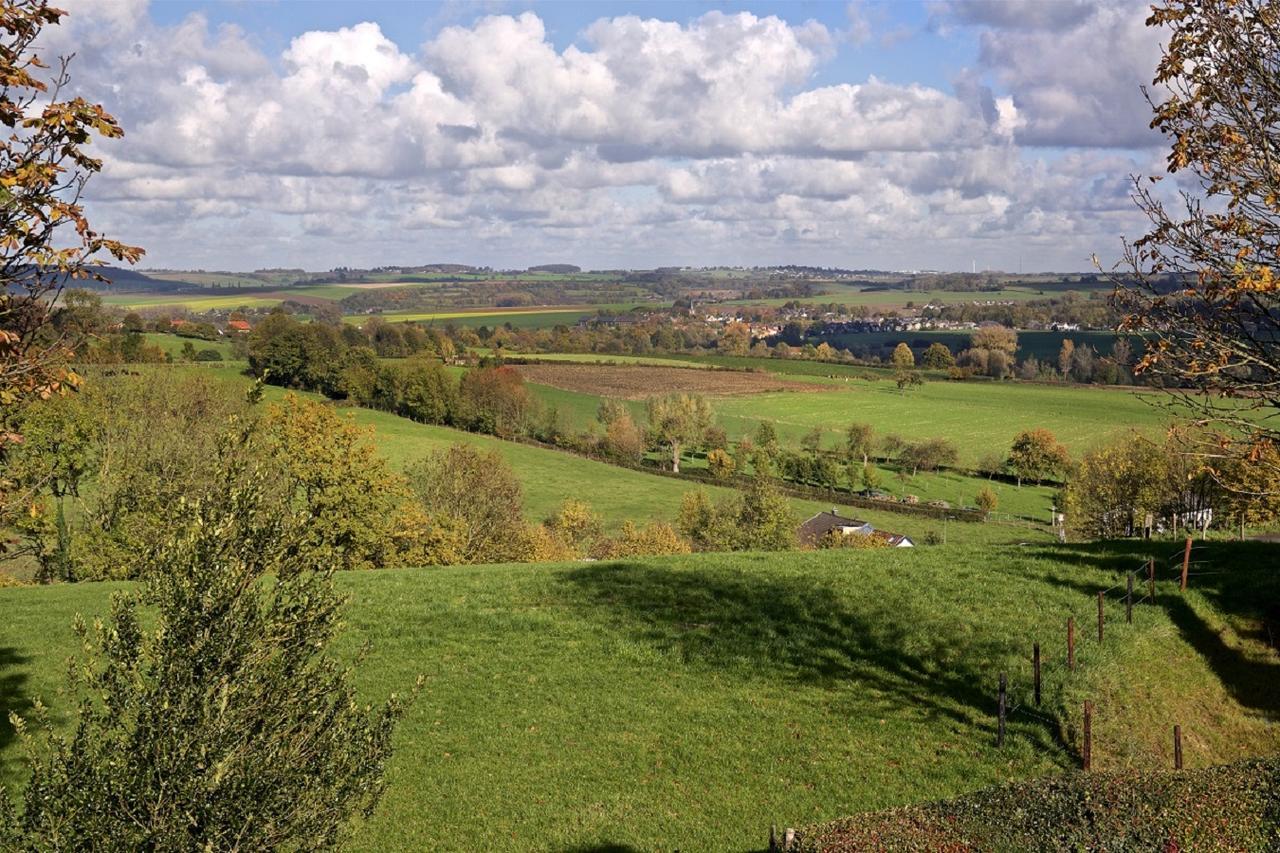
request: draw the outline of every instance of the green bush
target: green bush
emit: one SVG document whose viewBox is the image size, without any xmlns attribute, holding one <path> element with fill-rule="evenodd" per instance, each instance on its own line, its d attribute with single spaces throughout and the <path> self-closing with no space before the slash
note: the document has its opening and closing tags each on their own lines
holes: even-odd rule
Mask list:
<svg viewBox="0 0 1280 853">
<path fill-rule="evenodd" d="M 795 849 L 803 851 L 920 850 L 1191 850 L 1272 851 L 1280 849 L 1280 757 L 1190 771 L 1168 772 L 1075 773 L 997 787 L 952 800 L 867 814 L 801 830 Z"/>
</svg>

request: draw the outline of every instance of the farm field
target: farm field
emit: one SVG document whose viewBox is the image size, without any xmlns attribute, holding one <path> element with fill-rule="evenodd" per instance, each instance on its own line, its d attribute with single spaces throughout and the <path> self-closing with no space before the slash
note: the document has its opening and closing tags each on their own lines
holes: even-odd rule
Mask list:
<svg viewBox="0 0 1280 853">
<path fill-rule="evenodd" d="M 190 342 L 197 352 L 206 349 L 212 349 L 218 352 L 225 361 L 233 357 L 232 346 L 231 342 L 226 340 L 209 341 L 192 338 L 186 338 L 171 334 L 159 333 L 144 333 L 144 337 L 147 343 L 159 347 L 167 353 L 177 358 L 181 353 L 184 343 Z"/>
<path fill-rule="evenodd" d="M 372 316 L 376 316 L 388 322 L 413 322 L 449 324 L 460 326 L 486 326 L 493 327 L 509 324 L 514 328 L 550 328 L 556 325 L 573 325 L 583 317 L 595 315 L 599 310 L 627 310 L 634 305 L 599 305 L 574 307 L 556 306 L 533 308 L 457 310 L 433 312 L 384 312 L 374 315 L 356 314 L 343 317 L 346 322 L 361 324 Z"/>
<path fill-rule="evenodd" d="M 827 286 L 827 292 L 804 297 L 729 300 L 724 304 L 739 305 L 750 304 L 780 306 L 789 302 L 799 302 L 809 304 L 836 304 L 855 307 L 861 305 L 882 310 L 906 308 L 909 303 L 918 307 L 929 303 L 942 304 L 984 303 L 1034 300 L 1047 298 L 1067 292 L 1058 288 L 1047 289 L 1019 286 L 1007 287 L 997 291 L 963 291 L 941 290 L 869 289 L 856 286 L 833 284 Z M 1083 294 L 1097 289 L 1082 286 L 1072 291 Z"/>
<path fill-rule="evenodd" d="M 709 369 L 715 366 L 701 361 L 684 360 L 678 357 L 658 356 L 641 356 L 599 353 L 534 353 L 528 354 L 516 353 L 514 356 L 534 362 L 554 362 L 613 365 L 635 365 L 700 369 Z M 494 355 L 492 350 L 483 348 L 472 348 L 472 352 L 482 355 Z"/>
<path fill-rule="evenodd" d="M 829 432 L 831 446 L 837 443 L 849 422 L 869 422 L 880 435 L 895 433 L 912 440 L 944 435 L 960 449 L 962 463 L 974 464 L 984 452 L 1006 450 L 1019 430 L 1045 426 L 1076 454 L 1128 429 L 1157 430 L 1167 423 L 1165 413 L 1145 400 L 1154 393 L 1110 388 L 1014 382 L 970 382 L 932 381 L 904 394 L 890 381 L 865 378 L 882 373 L 865 368 L 817 362 L 714 358 L 698 359 L 711 364 L 746 365 L 792 378 L 811 377 L 811 381 L 791 391 L 754 393 L 746 396 L 717 395 L 714 384 L 736 374 L 715 372 L 696 379 L 701 392 L 712 398 L 717 419 L 733 437 L 750 432 L 760 420 L 774 420 L 782 435 L 794 441 L 816 426 Z M 582 365 L 563 369 L 571 379 L 556 379 L 557 386 L 582 393 L 593 386 L 592 373 L 605 377 L 620 371 L 628 374 L 627 395 L 639 399 L 683 389 L 684 377 L 674 380 L 672 371 Z M 521 367 L 533 381 L 548 384 L 555 373 L 536 365 Z M 740 382 L 756 382 L 759 389 L 768 387 L 761 374 L 738 374 Z"/>
<path fill-rule="evenodd" d="M 643 400 L 660 393 L 682 393 L 721 396 L 752 395 L 770 392 L 813 392 L 820 389 L 811 383 L 801 383 L 771 374 L 733 371 L 706 371 L 690 370 L 684 367 L 664 367 L 645 365 L 566 364 L 527 364 L 517 368 L 528 381 L 571 391 L 627 400 Z"/>
<path fill-rule="evenodd" d="M 398 470 L 432 452 L 460 442 L 500 453 L 511 465 L 523 487 L 526 519 L 540 522 L 556 510 L 567 495 L 587 502 L 612 531 L 624 521 L 674 520 L 684 493 L 702 488 L 715 500 L 730 496 L 734 490 L 627 469 L 566 452 L 440 426 L 417 423 L 389 413 L 356 407 L 345 409 L 357 423 L 369 427 L 377 450 Z M 1040 504 L 1048 498 L 1048 491 L 1027 487 L 1006 506 L 1002 503 L 1001 512 L 1035 519 L 1038 524 L 1007 520 L 982 523 L 947 522 L 945 533 L 949 542 L 1000 543 L 1047 540 L 1050 536 Z M 901 533 L 921 541 L 930 533 L 943 534 L 943 523 L 934 519 L 883 510 L 845 507 L 840 513 L 869 521 L 878 529 Z M 549 389 L 556 394 L 548 399 L 568 421 L 593 419 L 600 398 Z M 232 365 L 177 368 L 215 370 L 237 391 L 249 381 Z M 793 498 L 789 499 L 801 519 L 832 508 L 829 502 Z M 957 503 L 971 504 L 979 481 L 956 476 L 961 481 L 950 487 Z M 321 396 L 266 386 L 267 399 L 280 400 L 287 392 L 317 400 Z M 905 484 L 912 490 L 929 484 L 930 479 L 944 475 L 921 475 Z M 995 482 L 992 486 L 1003 500 L 1013 487 Z M 632 402 L 637 417 L 642 417 L 642 407 Z"/>
<path fill-rule="evenodd" d="M 377 450 L 398 469 L 453 443 L 464 442 L 486 450 L 497 450 L 512 466 L 523 486 L 527 519 L 538 522 L 551 514 L 568 495 L 588 503 L 603 519 L 608 528 L 614 529 L 627 519 L 640 523 L 650 520 L 674 521 L 683 494 L 703 487 L 715 500 L 733 494 L 729 488 L 709 486 L 614 466 L 569 453 L 431 425 L 420 424 L 383 412 L 352 408 L 354 421 L 373 428 Z M 948 541 L 993 543 L 1049 539 L 1047 526 L 992 522 L 982 523 L 948 522 Z M 878 529 L 900 533 L 922 540 L 929 531 L 942 533 L 941 521 L 882 510 L 845 508 L 842 513 L 869 521 Z M 828 502 L 794 499 L 790 501 L 801 519 L 831 508 Z M 269 397 L 280 393 L 271 388 Z"/>
<path fill-rule="evenodd" d="M 259 291 L 250 294 L 229 293 L 214 295 L 183 293 L 164 294 L 160 293 L 119 293 L 103 292 L 103 304 L 127 309 L 160 308 L 184 308 L 191 311 L 232 310 L 239 308 L 250 308 L 273 307 L 284 300 L 276 291 L 263 292 Z"/>
<path fill-rule="evenodd" d="M 351 850 L 489 850 L 762 849 L 770 824 L 795 825 L 963 793 L 990 784 L 1069 770 L 1078 763 L 1080 700 L 1095 701 L 1094 760 L 1097 769 L 1168 767 L 1168 723 L 1181 721 L 1189 768 L 1275 750 L 1280 667 L 1255 638 L 1257 596 L 1280 596 L 1262 546 L 1213 546 L 1204 556 L 1223 571 L 1180 595 L 1172 581 L 1161 581 L 1156 606 L 1139 606 L 1129 627 L 1114 600 L 1106 644 L 1081 636 L 1076 674 L 1065 671 L 1058 639 L 1065 614 L 1089 615 L 1094 595 L 1143 558 L 1140 551 L 1044 546 L 1028 548 L 940 548 L 890 552 L 708 555 L 604 563 L 390 570 L 339 575 L 339 588 L 351 597 L 337 654 L 346 658 L 367 641 L 372 649 L 356 676 L 369 701 L 408 688 L 421 673 L 427 685 L 399 726 L 386 797 L 372 820 L 356 827 Z M 117 583 L 0 589 L 0 642 L 5 668 L 0 704 L 23 712 L 39 696 L 65 727 L 69 700 L 59 693 L 67 659 L 77 648 L 70 626 L 73 615 L 101 616 Z M 997 674 L 1009 673 L 1015 700 L 1026 701 L 1027 648 L 1034 639 L 1046 649 L 1045 713 L 1056 723 L 1014 713 L 1005 747 L 996 750 L 991 712 Z M 0 728 L 0 783 L 21 783 L 20 750 L 8 727 Z"/>
</svg>

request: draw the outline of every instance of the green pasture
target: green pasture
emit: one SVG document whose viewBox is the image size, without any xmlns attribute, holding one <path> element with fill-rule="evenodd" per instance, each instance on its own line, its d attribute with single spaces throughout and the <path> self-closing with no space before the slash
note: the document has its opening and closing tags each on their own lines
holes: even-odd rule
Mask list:
<svg viewBox="0 0 1280 853">
<path fill-rule="evenodd" d="M 225 361 L 233 358 L 232 345 L 230 341 L 223 339 L 208 341 L 195 338 L 188 338 L 166 333 L 143 333 L 147 343 L 159 347 L 165 352 L 176 358 L 180 356 L 184 343 L 190 342 L 197 352 L 207 349 L 215 349 Z"/>
<path fill-rule="evenodd" d="M 684 493 L 704 487 L 714 499 L 724 499 L 733 493 L 727 488 L 710 486 L 611 465 L 565 452 L 432 425 L 419 424 L 387 413 L 355 408 L 350 409 L 356 422 L 373 428 L 376 447 L 398 469 L 436 450 L 461 442 L 499 452 L 514 469 L 524 488 L 526 515 L 532 522 L 547 518 L 568 496 L 588 503 L 613 530 L 627 519 L 641 524 L 651 520 L 674 521 Z M 991 522 L 983 523 L 947 522 L 947 541 L 996 543 L 1049 538 L 1045 525 Z M 845 508 L 842 513 L 870 521 L 875 528 L 900 533 L 922 540 L 930 532 L 943 533 L 943 522 L 889 511 Z M 827 502 L 793 499 L 792 503 L 800 519 L 831 508 Z"/>
<path fill-rule="evenodd" d="M 1076 455 L 1131 429 L 1154 433 L 1168 424 L 1168 413 L 1150 404 L 1151 392 L 1030 383 L 929 381 L 920 387 L 902 394 L 893 382 L 849 379 L 834 390 L 808 393 L 783 392 L 717 399 L 714 406 L 718 419 L 732 435 L 751 431 L 760 420 L 774 420 L 781 434 L 796 439 L 816 426 L 829 432 L 833 444 L 851 421 L 871 424 L 880 436 L 892 433 L 911 439 L 945 437 L 956 444 L 963 464 L 974 464 L 987 452 L 1005 453 L 1016 435 L 1024 429 L 1046 427 Z"/>
<path fill-rule="evenodd" d="M 1202 555 L 1221 572 L 1180 595 L 1172 579 L 1160 581 L 1156 605 L 1140 604 L 1128 626 L 1113 588 L 1105 643 L 1081 632 L 1075 673 L 1065 669 L 1061 625 L 1070 614 L 1082 625 L 1092 618 L 1095 592 L 1114 586 L 1145 556 L 1140 550 L 1039 545 L 1031 547 L 945 547 L 896 551 L 710 555 L 595 563 L 390 570 L 339 575 L 338 587 L 351 598 L 336 655 L 348 659 L 366 642 L 371 649 L 355 674 L 361 694 L 372 702 L 425 678 L 425 688 L 398 726 L 386 797 L 371 820 L 358 824 L 344 847 L 357 851 L 761 850 L 771 825 L 792 826 L 968 792 L 991 784 L 1069 771 L 1079 765 L 1079 702 L 1095 702 L 1093 756 L 1097 769 L 1169 767 L 1168 726 L 1181 722 L 1188 768 L 1276 749 L 1275 716 L 1280 709 L 1280 663 L 1255 639 L 1259 601 L 1280 597 L 1267 546 L 1216 546 Z M 115 583 L 0 589 L 0 707 L 23 713 L 40 697 L 64 731 L 72 721 L 73 698 L 60 692 L 68 658 L 78 652 L 71 619 L 105 615 Z M 1040 641 L 1046 666 L 1041 717 L 1013 712 L 1005 746 L 996 748 L 993 713 L 997 679 L 1008 674 L 1012 705 L 1030 706 L 1028 650 Z M 22 784 L 21 748 L 6 723 L 0 729 L 0 783 Z"/>
</svg>

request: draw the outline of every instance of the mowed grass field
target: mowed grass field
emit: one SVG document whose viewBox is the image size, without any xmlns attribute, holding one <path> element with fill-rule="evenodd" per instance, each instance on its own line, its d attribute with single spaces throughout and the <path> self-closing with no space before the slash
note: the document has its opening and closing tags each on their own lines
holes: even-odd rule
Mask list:
<svg viewBox="0 0 1280 853">
<path fill-rule="evenodd" d="M 675 521 L 683 494 L 703 487 L 714 500 L 725 499 L 735 494 L 732 489 L 708 486 L 610 465 L 565 452 L 432 425 L 419 424 L 384 412 L 352 408 L 350 414 L 357 423 L 370 427 L 378 450 L 395 468 L 403 468 L 430 453 L 459 442 L 498 452 L 512 467 L 523 486 L 526 517 L 531 521 L 541 521 L 553 513 L 567 496 L 586 502 L 601 516 L 608 529 L 616 529 L 626 519 L 642 524 L 651 520 Z M 992 522 L 982 523 L 947 522 L 945 532 L 949 542 L 999 543 L 1048 540 L 1048 527 Z M 841 513 L 868 520 L 878 529 L 905 534 L 921 542 L 931 532 L 943 535 L 943 522 L 884 510 L 844 508 Z M 828 502 L 795 499 L 791 502 L 800 520 L 832 507 Z M 270 396 L 280 397 L 279 389 L 272 389 Z M 972 504 L 973 494 L 963 502 Z"/>
<path fill-rule="evenodd" d="M 710 555 L 606 563 L 392 570 L 341 575 L 337 585 L 351 598 L 337 655 L 348 658 L 366 641 L 372 649 L 357 673 L 358 686 L 369 701 L 409 688 L 420 673 L 426 687 L 398 727 L 387 795 L 372 821 L 356 826 L 348 850 L 760 850 L 772 824 L 794 825 L 967 792 L 989 784 L 1068 770 L 1078 765 L 1080 700 L 1095 701 L 1094 759 L 1097 769 L 1169 766 L 1168 727 L 1179 720 L 1189 768 L 1275 750 L 1280 664 L 1255 638 L 1257 598 L 1280 595 L 1262 546 L 1205 551 L 1223 574 L 1183 594 L 1162 580 L 1156 606 L 1139 606 L 1129 627 L 1113 597 L 1106 643 L 1081 633 L 1076 674 L 1065 670 L 1060 634 L 1065 615 L 1088 616 L 1096 590 L 1114 586 L 1139 552 L 1042 546 L 1034 548 L 945 548 L 882 552 Z M 0 706 L 25 712 L 38 696 L 65 727 L 72 700 L 59 692 L 67 660 L 77 649 L 70 626 L 73 615 L 104 616 L 114 584 L 0 589 Z M 995 688 L 1000 672 L 1009 674 L 1015 702 L 1027 702 L 1028 652 L 1034 640 L 1045 649 L 1045 720 L 1014 712 L 1004 748 L 994 745 Z M 21 750 L 7 727 L 0 729 L 0 783 L 22 784 Z"/>
<path fill-rule="evenodd" d="M 1018 382 L 956 382 L 936 379 L 903 394 L 890 379 L 868 379 L 879 374 L 866 368 L 816 362 L 793 362 L 770 359 L 709 359 L 704 360 L 709 364 L 744 365 L 794 379 L 808 378 L 827 386 L 826 390 L 798 392 L 785 391 L 720 397 L 708 391 L 716 417 L 732 438 L 752 432 L 761 420 L 773 420 L 782 436 L 794 442 L 816 426 L 827 432 L 827 446 L 837 446 L 850 422 L 870 423 L 880 436 L 892 433 L 911 439 L 946 437 L 956 444 L 963 464 L 974 464 L 985 452 L 1005 453 L 1020 430 L 1046 427 L 1076 455 L 1132 428 L 1155 433 L 1168 423 L 1168 413 L 1151 403 L 1160 398 L 1154 391 Z M 589 399 L 539 391 L 546 400 L 579 416 L 594 415 Z M 651 391 L 656 397 L 680 389 L 671 387 L 669 370 L 655 373 Z M 574 387 L 586 384 L 593 366 L 582 365 L 583 377 Z M 635 366 L 637 386 L 642 382 L 644 366 Z"/>
<path fill-rule="evenodd" d="M 911 440 L 944 436 L 956 444 L 962 464 L 973 464 L 986 452 L 1005 453 L 1020 430 L 1046 427 L 1076 455 L 1132 429 L 1155 433 L 1168 424 L 1168 414 L 1145 400 L 1153 394 L 1116 389 L 1017 383 L 931 381 L 914 390 L 902 394 L 891 381 L 838 381 L 839 390 L 800 394 L 768 394 L 718 400 L 715 406 L 718 418 L 730 433 L 750 431 L 761 418 L 776 421 L 780 433 L 796 438 L 816 426 L 830 431 L 833 444 L 850 421 L 870 423 L 880 435 L 895 433 Z"/>
<path fill-rule="evenodd" d="M 184 343 L 190 342 L 197 352 L 207 349 L 212 349 L 218 352 L 225 361 L 233 357 L 232 345 L 230 341 L 223 339 L 210 341 L 194 338 L 186 338 L 171 334 L 149 332 L 143 334 L 147 343 L 159 347 L 176 358 L 181 354 Z"/>
</svg>

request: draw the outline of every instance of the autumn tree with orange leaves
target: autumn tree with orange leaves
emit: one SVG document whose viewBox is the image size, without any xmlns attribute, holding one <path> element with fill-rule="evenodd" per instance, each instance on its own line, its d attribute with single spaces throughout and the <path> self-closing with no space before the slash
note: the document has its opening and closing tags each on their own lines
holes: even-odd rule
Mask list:
<svg viewBox="0 0 1280 853">
<path fill-rule="evenodd" d="M 0 470 L 8 447 L 21 440 L 13 425 L 24 403 L 61 392 L 79 381 L 66 362 L 75 342 L 52 332 L 51 320 L 63 288 L 73 279 L 101 278 L 93 263 L 108 258 L 134 263 L 144 251 L 106 237 L 91 228 L 81 203 L 88 179 L 102 168 L 102 161 L 86 153 L 93 138 L 117 138 L 123 134 L 119 124 L 99 105 L 68 95 L 70 57 L 63 57 L 51 66 L 35 52 L 35 42 L 44 27 L 59 24 L 66 13 L 42 0 L 1 0 L 0 5 L 0 123 L 8 130 L 0 138 L 0 337 Z M 0 477 L 0 515 L 22 501 Z"/>
<path fill-rule="evenodd" d="M 1151 222 L 1149 232 L 1126 246 L 1123 276 L 1114 298 L 1124 314 L 1123 328 L 1147 336 L 1146 352 L 1137 369 L 1172 389 L 1177 403 L 1199 429 L 1193 451 L 1230 490 L 1229 472 L 1240 459 L 1272 465 L 1280 427 L 1265 419 L 1280 407 L 1280 274 L 1277 269 L 1280 240 L 1280 4 L 1266 0 L 1168 0 L 1153 6 L 1147 25 L 1161 28 L 1167 40 L 1148 98 L 1154 111 L 1153 126 L 1169 138 L 1168 172 L 1199 188 L 1169 196 L 1160 193 L 1159 176 L 1135 180 L 1135 200 Z"/>
</svg>

